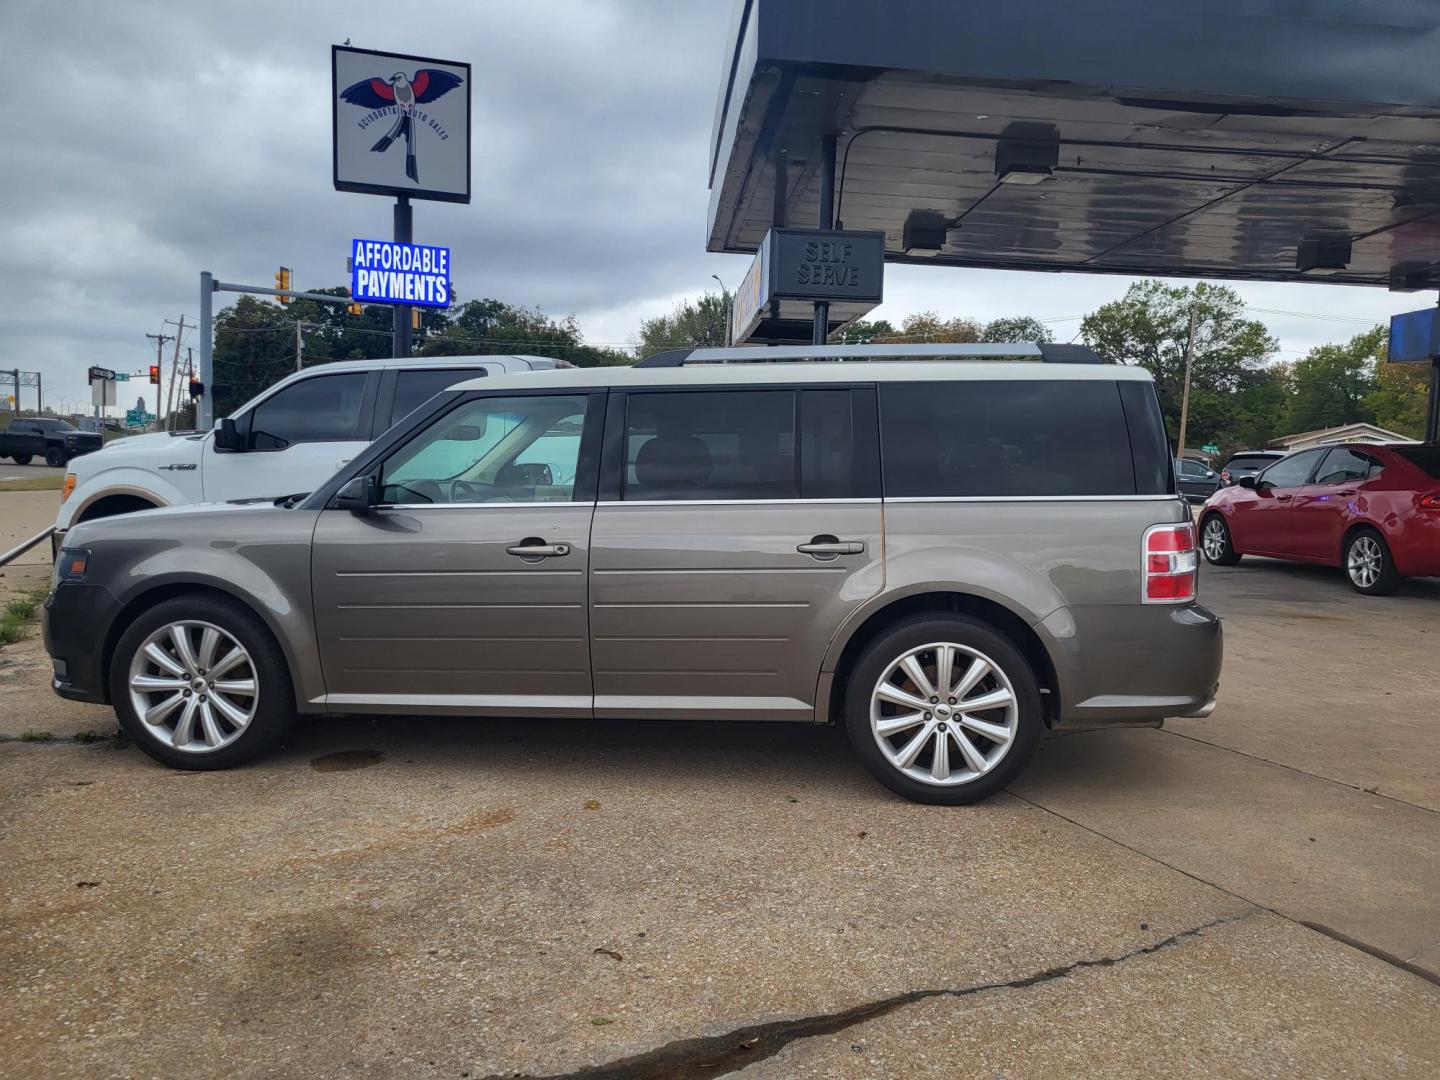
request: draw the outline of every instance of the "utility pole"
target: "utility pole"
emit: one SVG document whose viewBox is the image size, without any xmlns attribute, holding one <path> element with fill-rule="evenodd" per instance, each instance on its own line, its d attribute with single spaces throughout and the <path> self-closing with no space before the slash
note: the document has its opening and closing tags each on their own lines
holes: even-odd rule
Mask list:
<svg viewBox="0 0 1440 1080">
<path fill-rule="evenodd" d="M 173 415 L 175 407 L 175 392 L 178 373 L 179 352 L 181 347 L 184 332 L 187 328 L 185 321 L 185 317 L 182 312 L 178 323 L 166 320 L 167 324 L 177 326 L 171 372 L 165 397 L 165 415 L 167 419 L 167 427 L 173 429 Z M 157 429 L 159 421 L 157 408 Z"/>
<path fill-rule="evenodd" d="M 1188 402 L 1190 393 L 1191 373 L 1197 318 L 1193 299 L 1189 316 L 1189 326 L 1184 355 L 1184 380 L 1182 396 L 1182 405 L 1178 444 L 1175 457 L 1183 457 L 1186 444 L 1188 417 Z"/>
<path fill-rule="evenodd" d="M 163 347 L 165 342 L 175 340 L 174 336 L 162 334 L 147 334 L 146 337 L 156 341 L 157 354 L 156 358 L 157 366 L 157 377 L 155 389 L 156 407 L 156 429 L 158 432 L 161 410 L 161 382 L 158 376 L 159 367 L 162 363 Z"/>
<path fill-rule="evenodd" d="M 297 319 L 295 322 L 295 368 L 297 372 L 301 370 L 303 366 L 303 338 L 302 331 L 304 324 L 302 321 Z"/>
</svg>

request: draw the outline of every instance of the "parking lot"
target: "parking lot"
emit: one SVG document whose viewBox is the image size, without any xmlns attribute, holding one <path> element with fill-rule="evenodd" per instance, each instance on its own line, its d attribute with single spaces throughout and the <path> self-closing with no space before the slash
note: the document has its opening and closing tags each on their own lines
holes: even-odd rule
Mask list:
<svg viewBox="0 0 1440 1080">
<path fill-rule="evenodd" d="M 237 1075 L 770 1077 L 1145 1074 L 1430 1076 L 1440 1069 L 1440 720 L 1433 701 L 1440 582 L 1411 582 L 1393 599 L 1359 598 L 1336 573 L 1252 559 L 1229 571 L 1206 568 L 1201 597 L 1225 618 L 1228 659 L 1216 714 L 1155 729 L 1052 738 L 1013 790 L 972 809 L 903 803 L 864 775 L 837 730 L 748 724 L 333 719 L 302 726 L 277 755 L 229 773 L 169 772 L 115 739 L 110 711 L 53 698 L 37 634 L 0 652 L 0 857 L 7 883 L 0 953 L 5 1075 Z M 40 565 L 6 569 L 10 592 L 44 578 Z"/>
</svg>

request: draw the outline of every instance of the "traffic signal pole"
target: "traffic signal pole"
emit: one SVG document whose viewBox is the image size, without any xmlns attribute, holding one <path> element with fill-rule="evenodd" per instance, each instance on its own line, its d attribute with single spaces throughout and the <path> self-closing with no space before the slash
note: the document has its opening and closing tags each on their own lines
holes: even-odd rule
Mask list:
<svg viewBox="0 0 1440 1080">
<path fill-rule="evenodd" d="M 214 427 L 213 385 L 214 373 L 213 343 L 214 339 L 213 310 L 214 294 L 218 291 L 308 299 L 323 303 L 347 305 L 352 302 L 349 297 L 285 289 L 271 288 L 218 281 L 209 271 L 202 271 L 200 275 L 200 395 L 197 401 L 197 429 L 207 431 Z"/>
</svg>

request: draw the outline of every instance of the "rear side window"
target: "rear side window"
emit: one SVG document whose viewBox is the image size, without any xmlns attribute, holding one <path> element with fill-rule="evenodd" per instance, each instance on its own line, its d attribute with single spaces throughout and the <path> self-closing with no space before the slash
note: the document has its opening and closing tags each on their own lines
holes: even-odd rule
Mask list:
<svg viewBox="0 0 1440 1080">
<path fill-rule="evenodd" d="M 883 384 L 880 388 L 881 438 L 885 497 L 1014 497 L 1132 495 L 1137 492 L 1137 473 L 1132 461 L 1131 437 L 1117 384 L 1109 381 L 1074 381 L 1007 380 Z M 1159 460 L 1144 482 L 1165 492 L 1173 489 L 1173 466 L 1161 435 L 1158 441 L 1151 434 Z"/>
<path fill-rule="evenodd" d="M 1346 448 L 1337 448 L 1330 451 L 1318 471 L 1313 483 L 1322 485 L 1364 481 L 1369 477 L 1376 462 L 1368 455 Z"/>
<path fill-rule="evenodd" d="M 1396 453 L 1421 469 L 1432 478 L 1440 480 L 1440 446 L 1418 446 L 1405 448 L 1395 448 Z"/>
<path fill-rule="evenodd" d="M 397 375 L 390 420 L 391 424 L 410 413 L 430 398 L 456 384 L 487 374 L 483 369 L 431 369 L 427 370 L 401 370 Z"/>
<path fill-rule="evenodd" d="M 788 390 L 702 391 L 630 394 L 627 401 L 623 498 L 627 500 L 769 500 L 798 498 L 796 459 L 796 392 Z"/>
</svg>

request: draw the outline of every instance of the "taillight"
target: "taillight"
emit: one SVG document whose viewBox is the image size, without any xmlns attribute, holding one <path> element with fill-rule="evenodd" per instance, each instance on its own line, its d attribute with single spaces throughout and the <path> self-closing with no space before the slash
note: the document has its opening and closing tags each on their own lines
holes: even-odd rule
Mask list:
<svg viewBox="0 0 1440 1080">
<path fill-rule="evenodd" d="M 1144 564 L 1142 600 L 1146 603 L 1183 603 L 1193 601 L 1197 595 L 1198 555 L 1194 525 L 1188 523 L 1151 526 L 1144 535 L 1142 554 Z"/>
<path fill-rule="evenodd" d="M 1221 476 L 1224 482 L 1228 484 L 1232 482 L 1231 475 L 1228 470 L 1226 470 L 1221 472 Z"/>
<path fill-rule="evenodd" d="M 1440 512 L 1440 492 L 1436 492 L 1422 496 L 1418 502 L 1419 509 L 1435 512 Z"/>
</svg>

